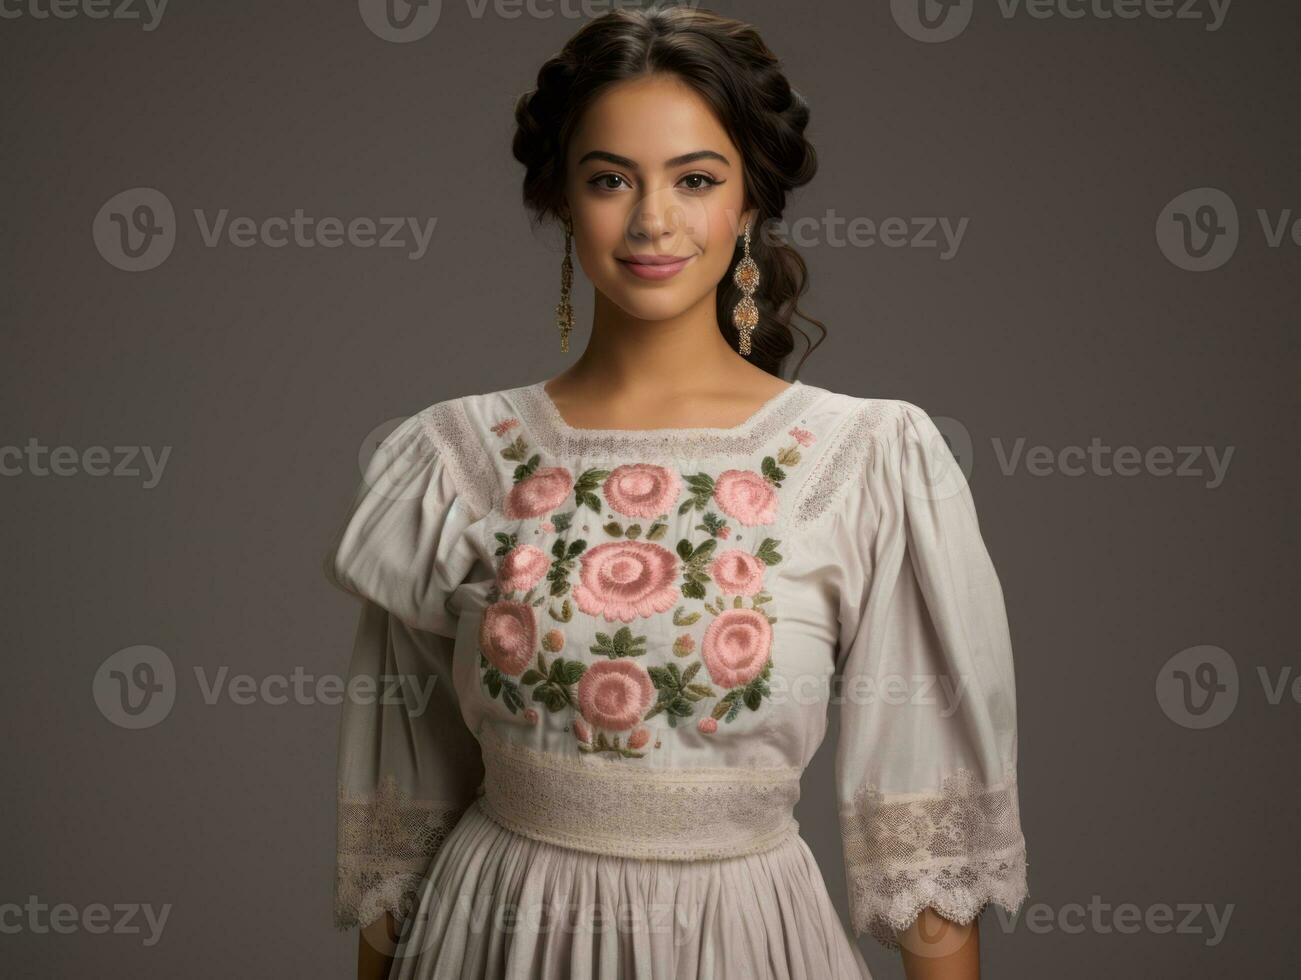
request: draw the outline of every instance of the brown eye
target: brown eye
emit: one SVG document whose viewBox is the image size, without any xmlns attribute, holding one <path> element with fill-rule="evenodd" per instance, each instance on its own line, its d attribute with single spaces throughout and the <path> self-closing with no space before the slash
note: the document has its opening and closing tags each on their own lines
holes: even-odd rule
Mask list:
<svg viewBox="0 0 1301 980">
<path fill-rule="evenodd" d="M 693 173 L 684 177 L 682 181 L 698 181 L 703 182 L 689 186 L 687 190 L 698 191 L 706 190 L 710 187 L 718 185 L 721 182 L 703 173 Z"/>
<path fill-rule="evenodd" d="M 589 185 L 595 186 L 603 190 L 616 190 L 619 188 L 601 182 L 612 180 L 623 181 L 622 175 L 611 173 L 606 173 L 597 176 L 588 181 Z"/>
</svg>

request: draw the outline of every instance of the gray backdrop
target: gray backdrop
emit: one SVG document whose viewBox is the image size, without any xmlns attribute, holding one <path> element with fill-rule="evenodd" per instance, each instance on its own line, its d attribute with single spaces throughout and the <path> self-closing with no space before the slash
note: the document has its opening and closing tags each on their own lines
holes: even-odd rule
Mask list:
<svg viewBox="0 0 1301 980">
<path fill-rule="evenodd" d="M 330 928 L 337 706 L 274 684 L 345 671 L 358 606 L 327 586 L 319 567 L 378 426 L 445 398 L 556 375 L 584 344 L 591 288 L 581 275 L 574 353 L 561 356 L 552 316 L 559 289 L 560 236 L 529 231 L 510 148 L 513 103 L 543 61 L 602 4 L 434 3 L 402 28 L 376 3 L 138 1 L 55 0 L 4 0 L 0 22 L 4 124 L 3 478 L 6 627 L 0 971 L 9 977 L 349 977 L 356 937 Z M 799 377 L 836 391 L 908 399 L 943 421 L 964 459 L 1008 604 L 1017 659 L 1023 820 L 1029 844 L 1031 897 L 1015 923 L 992 911 L 981 928 L 990 977 L 1277 977 L 1293 968 L 1298 653 L 1283 613 L 1296 602 L 1297 279 L 1301 256 L 1296 5 L 1266 2 L 982 1 L 924 27 L 910 4 L 721 4 L 761 29 L 810 103 L 821 172 L 788 211 L 813 277 L 805 308 L 832 332 Z M 798 816 L 841 908 L 845 899 L 831 782 L 833 732 L 808 773 Z M 407 226 L 394 248 L 325 225 L 392 216 L 434 231 L 423 246 Z M 139 716 L 114 705 L 115 671 L 163 690 Z M 875 976 L 902 977 L 896 955 L 862 942 Z M 264 221 L 300 211 L 314 223 L 299 240 Z M 240 674 L 267 686 L 245 699 Z"/>
</svg>

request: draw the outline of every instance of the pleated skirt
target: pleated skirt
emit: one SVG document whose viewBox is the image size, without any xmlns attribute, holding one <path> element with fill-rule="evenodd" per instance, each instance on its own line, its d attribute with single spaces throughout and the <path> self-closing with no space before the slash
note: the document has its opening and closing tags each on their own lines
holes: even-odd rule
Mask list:
<svg viewBox="0 0 1301 980">
<path fill-rule="evenodd" d="M 498 980 L 871 980 L 865 961 L 834 909 L 812 851 L 798 834 L 762 853 L 718 860 L 683 861 L 647 860 L 584 852 L 523 836 L 494 822 L 476 803 L 471 805 L 439 850 L 426 877 L 418 909 L 407 919 L 391 977 L 397 980 Z"/>
</svg>

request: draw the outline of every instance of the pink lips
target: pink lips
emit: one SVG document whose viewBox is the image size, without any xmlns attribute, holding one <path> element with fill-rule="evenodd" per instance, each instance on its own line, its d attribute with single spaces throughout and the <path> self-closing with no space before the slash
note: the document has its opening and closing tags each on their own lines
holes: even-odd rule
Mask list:
<svg viewBox="0 0 1301 980">
<path fill-rule="evenodd" d="M 694 256 L 683 257 L 648 254 L 635 254 L 626 259 L 618 259 L 621 265 L 633 274 L 641 278 L 651 280 L 665 280 L 677 274 Z"/>
</svg>

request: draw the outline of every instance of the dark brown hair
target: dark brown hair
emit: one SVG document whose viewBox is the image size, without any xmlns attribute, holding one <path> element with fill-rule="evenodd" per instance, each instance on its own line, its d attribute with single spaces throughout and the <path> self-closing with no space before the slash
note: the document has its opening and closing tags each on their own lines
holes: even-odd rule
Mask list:
<svg viewBox="0 0 1301 980">
<path fill-rule="evenodd" d="M 753 333 L 751 362 L 777 376 L 794 347 L 792 320 L 795 315 L 817 326 L 823 335 L 809 346 L 795 371 L 827 334 L 824 325 L 800 312 L 796 301 L 807 288 L 807 266 L 794 248 L 766 231 L 782 215 L 788 191 L 807 184 L 817 172 L 816 153 L 804 134 L 810 116 L 806 101 L 791 87 L 776 58 L 752 26 L 700 8 L 656 5 L 643 9 L 617 8 L 586 24 L 538 71 L 536 88 L 517 99 L 513 155 L 526 167 L 522 197 L 535 222 L 560 219 L 563 214 L 566 152 L 570 138 L 585 108 L 610 84 L 655 73 L 671 73 L 686 82 L 707 101 L 741 153 L 746 191 L 744 210 L 758 209 L 751 235 L 751 254 L 760 267 L 760 284 L 754 295 L 761 317 Z M 742 295 L 730 275 L 743 253 L 740 239 L 717 296 L 717 318 L 725 338 L 735 350 L 739 341 L 730 313 Z"/>
</svg>

